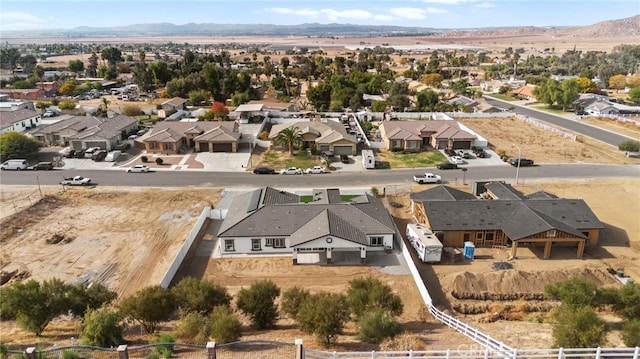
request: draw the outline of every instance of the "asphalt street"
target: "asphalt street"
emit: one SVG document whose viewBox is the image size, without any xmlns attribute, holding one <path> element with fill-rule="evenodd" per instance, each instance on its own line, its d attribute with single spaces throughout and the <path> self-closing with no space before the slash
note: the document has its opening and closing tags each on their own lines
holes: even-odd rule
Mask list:
<svg viewBox="0 0 640 359">
<path fill-rule="evenodd" d="M 500 108 L 509 110 L 532 118 L 541 120 L 566 129 L 583 135 L 616 147 L 622 142 L 629 139 L 638 140 L 638 139 L 625 136 L 602 129 L 574 120 L 540 111 L 509 102 L 499 100 L 489 97 L 485 97 L 487 103 Z"/>
<path fill-rule="evenodd" d="M 103 170 L 63 170 L 41 171 L 3 171 L 0 175 L 0 184 L 5 185 L 56 185 L 65 177 L 80 175 L 91 178 L 95 185 L 141 187 L 176 187 L 203 186 L 233 188 L 270 186 L 277 187 L 311 188 L 316 187 L 361 187 L 403 185 L 412 182 L 412 176 L 419 173 L 430 172 L 441 175 L 444 183 L 471 183 L 472 181 L 501 180 L 511 183 L 515 183 L 516 168 L 507 165 L 470 168 L 465 172 L 458 170 L 438 170 L 434 168 L 422 168 L 391 170 L 365 170 L 357 172 L 340 172 L 312 175 L 258 175 L 247 172 L 207 172 L 195 170 L 169 171 L 162 171 L 146 173 L 127 173 L 123 171 Z M 559 164 L 545 164 L 537 166 L 519 168 L 519 184 L 537 180 L 547 180 L 561 178 L 575 179 L 629 177 L 640 177 L 640 166 L 630 165 Z"/>
</svg>

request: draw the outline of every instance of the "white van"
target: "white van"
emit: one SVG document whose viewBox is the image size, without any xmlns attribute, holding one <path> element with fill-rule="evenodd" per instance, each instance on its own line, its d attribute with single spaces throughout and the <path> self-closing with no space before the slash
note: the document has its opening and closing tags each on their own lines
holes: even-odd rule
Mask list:
<svg viewBox="0 0 640 359">
<path fill-rule="evenodd" d="M 29 166 L 28 162 L 24 159 L 12 159 L 5 162 L 1 165 L 0 166 L 0 170 L 25 170 Z"/>
<path fill-rule="evenodd" d="M 108 153 L 105 158 L 104 161 L 109 162 L 114 162 L 118 160 L 122 153 L 121 151 L 117 150 L 116 150 Z"/>
</svg>

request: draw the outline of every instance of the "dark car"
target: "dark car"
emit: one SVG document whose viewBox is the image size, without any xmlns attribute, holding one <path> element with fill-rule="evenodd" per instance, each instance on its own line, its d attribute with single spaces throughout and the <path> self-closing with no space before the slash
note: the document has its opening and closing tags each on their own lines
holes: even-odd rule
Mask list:
<svg viewBox="0 0 640 359">
<path fill-rule="evenodd" d="M 267 167 L 256 167 L 253 171 L 254 174 L 276 174 L 276 172 L 274 169 Z"/>
<path fill-rule="evenodd" d="M 341 162 L 346 164 L 349 163 L 349 159 L 348 155 L 340 155 L 340 158 Z"/>
<path fill-rule="evenodd" d="M 54 167 L 52 162 L 40 162 L 33 166 L 33 170 L 53 170 Z"/>
<path fill-rule="evenodd" d="M 518 166 L 518 162 L 519 164 L 519 166 L 522 167 L 532 166 L 534 165 L 534 161 L 529 159 L 523 158 L 519 158 L 517 159 L 512 159 L 510 160 L 510 164 L 513 166 Z"/>
<path fill-rule="evenodd" d="M 107 154 L 107 151 L 105 150 L 99 150 L 95 152 L 94 152 L 91 158 L 94 161 L 101 161 L 105 159 Z"/>
<path fill-rule="evenodd" d="M 125 152 L 130 149 L 131 145 L 127 142 L 126 142 L 119 144 L 115 146 L 115 150 L 119 150 L 123 152 Z"/>
<path fill-rule="evenodd" d="M 74 158 L 76 155 L 76 150 L 73 149 L 69 149 L 63 153 L 62 156 L 65 158 Z"/>
<path fill-rule="evenodd" d="M 85 149 L 80 149 L 82 150 L 76 150 L 74 153 L 74 157 L 77 158 L 85 158 Z"/>
<path fill-rule="evenodd" d="M 458 169 L 458 165 L 453 163 L 448 162 L 444 162 L 437 165 L 437 168 L 442 170 L 453 169 Z"/>
</svg>

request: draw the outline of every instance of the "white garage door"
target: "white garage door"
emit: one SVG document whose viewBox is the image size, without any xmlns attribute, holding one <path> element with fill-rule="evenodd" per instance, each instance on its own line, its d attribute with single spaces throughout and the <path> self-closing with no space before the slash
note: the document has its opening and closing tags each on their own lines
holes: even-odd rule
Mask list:
<svg viewBox="0 0 640 359">
<path fill-rule="evenodd" d="M 352 155 L 353 151 L 353 146 L 349 145 L 343 145 L 339 146 L 334 146 L 334 154 L 339 155 Z"/>
</svg>

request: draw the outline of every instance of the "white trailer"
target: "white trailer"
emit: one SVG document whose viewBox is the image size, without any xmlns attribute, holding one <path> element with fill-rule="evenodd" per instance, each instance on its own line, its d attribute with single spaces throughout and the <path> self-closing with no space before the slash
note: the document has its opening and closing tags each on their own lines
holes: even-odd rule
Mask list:
<svg viewBox="0 0 640 359">
<path fill-rule="evenodd" d="M 420 259 L 424 262 L 440 262 L 443 250 L 443 245 L 433 233 L 432 231 L 422 224 L 408 224 L 406 230 L 406 235 L 408 240 L 416 251 Z"/>
<path fill-rule="evenodd" d="M 375 167 L 375 158 L 374 154 L 372 150 L 362 150 L 362 155 L 363 167 L 367 169 L 374 169 Z"/>
</svg>

